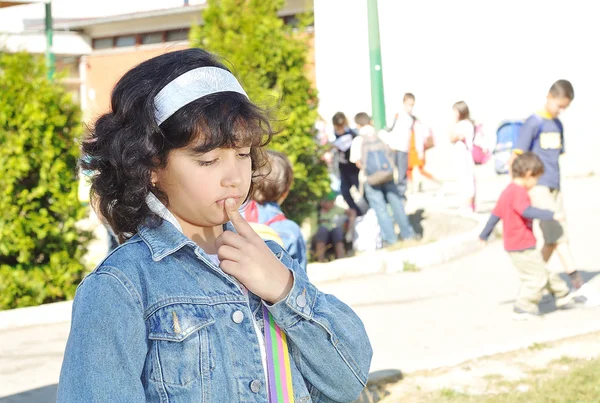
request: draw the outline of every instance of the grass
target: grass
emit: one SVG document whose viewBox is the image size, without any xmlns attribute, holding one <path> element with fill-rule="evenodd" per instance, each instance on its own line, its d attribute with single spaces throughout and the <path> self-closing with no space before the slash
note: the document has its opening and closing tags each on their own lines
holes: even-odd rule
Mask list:
<svg viewBox="0 0 600 403">
<path fill-rule="evenodd" d="M 408 272 L 420 272 L 421 270 L 417 265 L 411 262 L 405 261 L 403 263 L 403 271 Z"/>
<path fill-rule="evenodd" d="M 532 345 L 527 348 L 532 351 L 537 351 L 545 349 L 550 347 L 548 343 L 533 343 Z"/>
<path fill-rule="evenodd" d="M 568 360 L 563 357 L 556 361 L 575 363 L 569 372 L 549 377 L 544 373 L 543 379 L 537 379 L 534 375 L 531 379 L 510 383 L 509 392 L 488 396 L 474 396 L 462 394 L 451 389 L 443 389 L 432 395 L 426 401 L 445 403 L 535 403 L 539 402 L 550 403 L 598 403 L 600 395 L 600 359 L 589 361 Z M 518 388 L 529 387 L 527 392 L 518 392 Z"/>
<path fill-rule="evenodd" d="M 535 369 L 529 370 L 528 373 L 533 376 L 538 376 L 545 375 L 549 373 L 549 369 L 547 368 L 537 368 Z"/>
<path fill-rule="evenodd" d="M 468 396 L 463 393 L 447 388 L 443 388 L 439 393 L 440 397 L 448 399 L 454 399 L 468 397 Z"/>
<path fill-rule="evenodd" d="M 504 376 L 500 374 L 488 374 L 482 377 L 482 378 L 487 381 L 492 382 L 504 381 Z"/>
<path fill-rule="evenodd" d="M 581 360 L 578 359 L 573 357 L 567 356 L 563 356 L 559 358 L 550 362 L 551 365 L 571 365 Z"/>
</svg>

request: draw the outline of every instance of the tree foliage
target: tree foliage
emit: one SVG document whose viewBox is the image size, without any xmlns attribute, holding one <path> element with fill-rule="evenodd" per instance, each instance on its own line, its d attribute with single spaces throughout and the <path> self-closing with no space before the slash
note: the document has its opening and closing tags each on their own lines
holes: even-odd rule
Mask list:
<svg viewBox="0 0 600 403">
<path fill-rule="evenodd" d="M 310 20 L 310 15 L 302 16 L 298 26 L 286 25 L 278 15 L 284 4 L 284 0 L 209 0 L 203 15 L 203 25 L 192 28 L 190 39 L 192 46 L 200 47 L 221 56 L 240 80 L 251 100 L 258 104 L 271 110 L 280 133 L 275 136 L 271 148 L 286 153 L 294 166 L 295 181 L 291 192 L 283 207 L 287 217 L 299 222 L 316 208 L 316 203 L 329 187 L 327 168 L 320 158 L 322 152 L 314 139 L 315 131 L 314 126 L 317 116 L 317 93 L 307 75 L 307 58 L 309 50 L 310 35 L 304 29 Z"/>
<path fill-rule="evenodd" d="M 77 169 L 79 154 L 77 140 L 82 132 L 79 109 L 61 84 L 49 81 L 43 59 L 24 53 L 11 54 L 0 52 L 0 309 L 34 305 L 71 298 L 85 271 L 82 261 L 89 235 L 77 228 L 76 223 L 85 216 L 86 209 L 79 202 L 77 193 L 78 181 Z"/>
</svg>

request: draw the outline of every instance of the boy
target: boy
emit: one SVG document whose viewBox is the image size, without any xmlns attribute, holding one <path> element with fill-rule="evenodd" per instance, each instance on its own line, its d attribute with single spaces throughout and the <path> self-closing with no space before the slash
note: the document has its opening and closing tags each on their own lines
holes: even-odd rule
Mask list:
<svg viewBox="0 0 600 403">
<path fill-rule="evenodd" d="M 387 208 L 388 202 L 392 209 L 394 218 L 400 229 L 400 234 L 403 240 L 411 239 L 416 236 L 405 212 L 401 194 L 394 182 L 393 175 L 389 179 L 377 184 L 371 185 L 368 180 L 364 183 L 365 195 L 369 204 L 375 211 L 382 234 L 384 245 L 394 245 L 398 240 L 392 219 L 389 214 Z M 360 134 L 353 140 L 350 152 L 350 161 L 356 164 L 365 176 L 368 157 L 377 154 L 376 158 L 384 159 L 379 164 L 388 165 L 393 164 L 388 147 L 379 137 L 371 123 L 371 119 L 367 113 L 362 112 L 355 115 L 355 122 Z M 389 166 L 386 168 L 394 168 Z"/>
<path fill-rule="evenodd" d="M 412 114 L 415 102 L 415 96 L 411 93 L 406 93 L 403 97 L 403 110 L 394 116 L 394 121 L 391 127 L 387 129 L 382 135 L 382 139 L 386 142 L 394 154 L 394 162 L 398 171 L 398 187 L 401 197 L 406 201 L 408 162 L 408 157 L 410 142 L 410 138 L 416 118 Z"/>
<path fill-rule="evenodd" d="M 529 192 L 533 206 L 558 212 L 564 214 L 563 197 L 561 192 L 559 158 L 564 152 L 564 140 L 563 127 L 558 117 L 571 103 L 574 98 L 574 90 L 572 84 L 566 80 L 558 80 L 552 86 L 549 91 L 544 109 L 528 118 L 522 127 L 513 150 L 514 155 L 518 155 L 528 151 L 535 153 L 541 160 L 544 166 L 544 173 L 540 178 L 539 183 Z M 576 267 L 568 244 L 567 227 L 565 222 L 559 223 L 554 220 L 539 222 L 544 241 L 542 252 L 543 259 L 548 262 L 553 252 L 557 252 L 562 265 L 576 290 L 581 289 L 584 283 Z M 581 295 L 586 304 L 596 304 L 600 301 L 591 301 L 599 298 L 591 290 L 582 289 Z"/>
<path fill-rule="evenodd" d="M 293 221 L 286 218 L 280 207 L 288 196 L 293 183 L 294 174 L 292 165 L 286 155 L 280 152 L 268 150 L 267 154 L 270 166 L 264 169 L 269 169 L 265 175 L 255 182 L 252 197 L 245 210 L 245 218 L 250 223 L 262 224 L 268 228 L 255 226 L 255 231 L 265 240 L 270 239 L 276 241 L 281 240 L 281 246 L 285 248 L 292 258 L 296 259 L 302 268 L 306 271 L 307 263 L 306 245 L 299 225 Z M 276 234 L 268 232 L 269 226 Z"/>
<path fill-rule="evenodd" d="M 541 256 L 536 250 L 536 241 L 532 228 L 532 219 L 538 219 L 546 221 L 564 219 L 562 213 L 557 213 L 532 207 L 528 191 L 534 187 L 544 172 L 544 166 L 540 158 L 532 152 L 526 152 L 516 157 L 512 164 L 512 181 L 503 192 L 498 201 L 486 226 L 480 235 L 480 239 L 484 242 L 488 239 L 493 229 L 499 220 L 503 220 L 504 240 L 504 246 L 518 271 L 521 282 L 520 291 L 514 306 L 515 319 L 526 319 L 540 315 L 538 305 L 542 297 L 543 290 L 547 288 L 554 296 L 557 309 L 567 306 L 573 298 L 568 286 L 557 274 L 548 270 Z"/>
</svg>

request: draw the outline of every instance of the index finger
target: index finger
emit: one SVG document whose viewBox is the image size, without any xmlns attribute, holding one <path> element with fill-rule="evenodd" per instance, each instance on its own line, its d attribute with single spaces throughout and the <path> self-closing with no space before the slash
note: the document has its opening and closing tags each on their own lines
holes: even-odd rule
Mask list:
<svg viewBox="0 0 600 403">
<path fill-rule="evenodd" d="M 238 234 L 244 238 L 249 239 L 257 235 L 252 228 L 248 222 L 243 218 L 238 209 L 234 199 L 229 198 L 225 202 L 225 210 L 230 220 Z"/>
</svg>

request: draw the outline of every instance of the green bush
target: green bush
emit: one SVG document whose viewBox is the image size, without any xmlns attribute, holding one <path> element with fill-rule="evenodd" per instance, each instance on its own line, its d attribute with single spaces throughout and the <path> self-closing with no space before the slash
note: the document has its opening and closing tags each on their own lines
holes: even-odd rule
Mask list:
<svg viewBox="0 0 600 403">
<path fill-rule="evenodd" d="M 312 16 L 303 16 L 299 25 L 295 28 L 286 24 L 276 15 L 284 5 L 284 0 L 209 0 L 203 14 L 204 25 L 193 28 L 190 33 L 191 44 L 222 56 L 240 80 L 250 99 L 261 106 L 270 105 L 281 132 L 275 137 L 271 147 L 287 154 L 294 166 L 295 178 L 293 188 L 283 207 L 288 218 L 300 222 L 316 208 L 317 201 L 330 188 L 326 165 L 321 160 L 322 151 L 314 140 L 318 101 L 316 92 L 306 75 L 307 59 L 310 38 L 304 29 Z M 277 101 L 276 107 L 273 100 Z"/>
<path fill-rule="evenodd" d="M 0 310 L 33 305 L 72 298 L 85 270 L 82 261 L 89 234 L 78 229 L 75 224 L 85 216 L 86 210 L 79 202 L 77 192 L 78 186 L 77 163 L 79 156 L 77 140 L 82 133 L 79 109 L 59 82 L 49 82 L 43 59 L 24 53 L 10 54 L 0 52 Z"/>
</svg>

